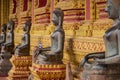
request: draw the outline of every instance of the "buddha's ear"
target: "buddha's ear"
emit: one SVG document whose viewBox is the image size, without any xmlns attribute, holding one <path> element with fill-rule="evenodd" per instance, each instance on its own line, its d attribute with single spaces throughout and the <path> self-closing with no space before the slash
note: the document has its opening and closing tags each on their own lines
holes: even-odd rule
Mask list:
<svg viewBox="0 0 120 80">
<path fill-rule="evenodd" d="M 62 22 L 61 19 L 62 19 L 60 15 L 59 18 L 59 25 L 60 27 Z"/>
<path fill-rule="evenodd" d="M 26 29 L 28 33 L 30 31 L 30 27 L 27 25 Z"/>
<path fill-rule="evenodd" d="M 119 4 L 118 11 L 119 19 L 120 21 L 120 6 Z"/>
</svg>

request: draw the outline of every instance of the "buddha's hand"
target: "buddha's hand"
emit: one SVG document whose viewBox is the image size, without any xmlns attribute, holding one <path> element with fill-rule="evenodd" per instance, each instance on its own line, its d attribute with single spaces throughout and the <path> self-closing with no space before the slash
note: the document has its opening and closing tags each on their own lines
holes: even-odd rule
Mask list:
<svg viewBox="0 0 120 80">
<path fill-rule="evenodd" d="M 83 67 L 87 60 L 84 58 L 81 60 L 80 67 Z"/>
<path fill-rule="evenodd" d="M 3 44 L 0 45 L 3 46 L 4 46 L 4 42 Z"/>
<path fill-rule="evenodd" d="M 36 57 L 41 53 L 38 49 L 34 51 L 34 57 Z"/>
<path fill-rule="evenodd" d="M 20 48 L 17 49 L 18 53 L 20 52 Z"/>
<path fill-rule="evenodd" d="M 99 64 L 105 64 L 105 59 L 100 59 L 96 58 L 95 61 L 96 62 Z"/>
<path fill-rule="evenodd" d="M 51 56 L 57 54 L 53 52 L 48 52 L 50 53 L 45 53 L 46 55 Z"/>
</svg>

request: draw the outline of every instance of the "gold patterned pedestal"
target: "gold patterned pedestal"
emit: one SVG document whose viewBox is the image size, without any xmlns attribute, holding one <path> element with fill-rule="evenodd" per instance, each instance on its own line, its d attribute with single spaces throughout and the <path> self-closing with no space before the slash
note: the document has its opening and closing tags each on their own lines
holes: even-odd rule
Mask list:
<svg viewBox="0 0 120 80">
<path fill-rule="evenodd" d="M 10 60 L 13 66 L 9 73 L 8 80 L 28 80 L 28 77 L 30 73 L 29 67 L 32 65 L 32 56 L 12 56 L 12 58 Z"/>
<path fill-rule="evenodd" d="M 34 79 L 32 80 L 65 80 L 66 72 L 66 65 L 62 64 L 53 64 L 55 65 L 51 64 L 47 65 L 48 64 L 44 65 L 41 65 L 33 63 L 33 66 L 31 67 L 30 68 L 32 74 Z"/>
</svg>

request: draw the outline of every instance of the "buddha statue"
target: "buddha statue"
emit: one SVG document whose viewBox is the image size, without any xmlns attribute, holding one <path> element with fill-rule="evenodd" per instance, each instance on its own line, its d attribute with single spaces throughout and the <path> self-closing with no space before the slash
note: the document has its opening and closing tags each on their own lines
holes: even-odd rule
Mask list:
<svg viewBox="0 0 120 80">
<path fill-rule="evenodd" d="M 16 56 L 29 56 L 30 54 L 30 36 L 31 22 L 30 21 L 26 21 L 24 25 L 23 26 L 23 31 L 25 32 L 23 36 L 22 35 L 22 40 L 21 44 L 17 45 L 14 51 Z"/>
<path fill-rule="evenodd" d="M 89 75 L 89 79 L 90 78 L 90 77 L 91 74 L 96 73 L 97 75 L 99 74 L 98 78 L 96 79 L 98 80 L 116 80 L 118 79 L 114 76 L 112 75 L 119 75 L 119 70 L 120 70 L 118 67 L 120 66 L 120 19 L 119 21 L 120 15 L 119 15 L 120 13 L 120 0 L 107 0 L 107 5 L 105 10 L 108 14 L 108 17 L 114 21 L 114 22 L 113 26 L 106 31 L 103 37 L 106 51 L 104 52 L 91 53 L 85 56 L 82 61 L 81 64 L 81 66 L 85 66 L 84 67 L 82 78 L 84 78 L 81 80 L 88 80 L 88 79 L 86 79 Z M 93 75 L 92 79 L 90 79 L 89 80 L 96 80 Z M 102 79 L 99 79 L 99 77 L 101 73 L 102 76 L 100 78 Z M 117 77 L 120 78 L 119 76 Z M 92 72 L 93 70 L 93 73 Z M 103 77 L 105 78 L 102 78 Z"/>
<path fill-rule="evenodd" d="M 0 52 L 1 50 L 1 46 L 4 42 L 5 44 L 6 39 L 6 35 L 7 25 L 5 24 L 3 24 L 1 28 L 1 32 L 0 39 Z"/>
<path fill-rule="evenodd" d="M 64 42 L 65 34 L 63 28 L 62 29 L 63 19 L 64 15 L 62 10 L 60 8 L 56 8 L 53 12 L 52 23 L 53 21 L 53 23 L 56 27 L 55 26 L 55 30 L 51 35 L 51 47 L 36 49 L 39 51 L 35 51 L 34 56 L 38 56 L 34 58 L 38 58 L 34 60 L 36 60 L 35 63 L 40 64 L 63 64 L 62 60 L 63 56 Z"/>
<path fill-rule="evenodd" d="M 11 20 L 10 20 L 7 25 L 8 31 L 6 39 L 6 42 L 2 45 L 2 49 L 1 52 L 8 52 L 13 53 L 14 45 L 14 22 Z"/>
</svg>

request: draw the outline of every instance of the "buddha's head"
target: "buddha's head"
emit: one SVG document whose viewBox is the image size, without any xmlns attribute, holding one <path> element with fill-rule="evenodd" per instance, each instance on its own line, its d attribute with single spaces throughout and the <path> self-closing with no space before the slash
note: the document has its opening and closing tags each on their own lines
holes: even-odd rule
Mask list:
<svg viewBox="0 0 120 80">
<path fill-rule="evenodd" d="M 6 32 L 7 29 L 7 25 L 5 24 L 3 24 L 1 28 L 2 33 L 3 32 Z"/>
<path fill-rule="evenodd" d="M 64 15 L 63 11 L 59 8 L 56 8 L 53 12 L 53 14 L 52 21 L 55 26 L 59 26 L 58 25 L 62 27 L 63 19 Z"/>
<path fill-rule="evenodd" d="M 7 26 L 8 30 L 9 30 L 13 31 L 14 29 L 14 21 L 12 19 L 8 22 Z"/>
<path fill-rule="evenodd" d="M 28 32 L 30 31 L 31 27 L 31 21 L 29 20 L 27 21 L 23 24 L 23 31 Z"/>
<path fill-rule="evenodd" d="M 107 5 L 105 10 L 108 14 L 108 16 L 109 18 L 114 20 L 115 19 L 119 18 L 120 6 L 120 0 L 107 0 Z"/>
</svg>

